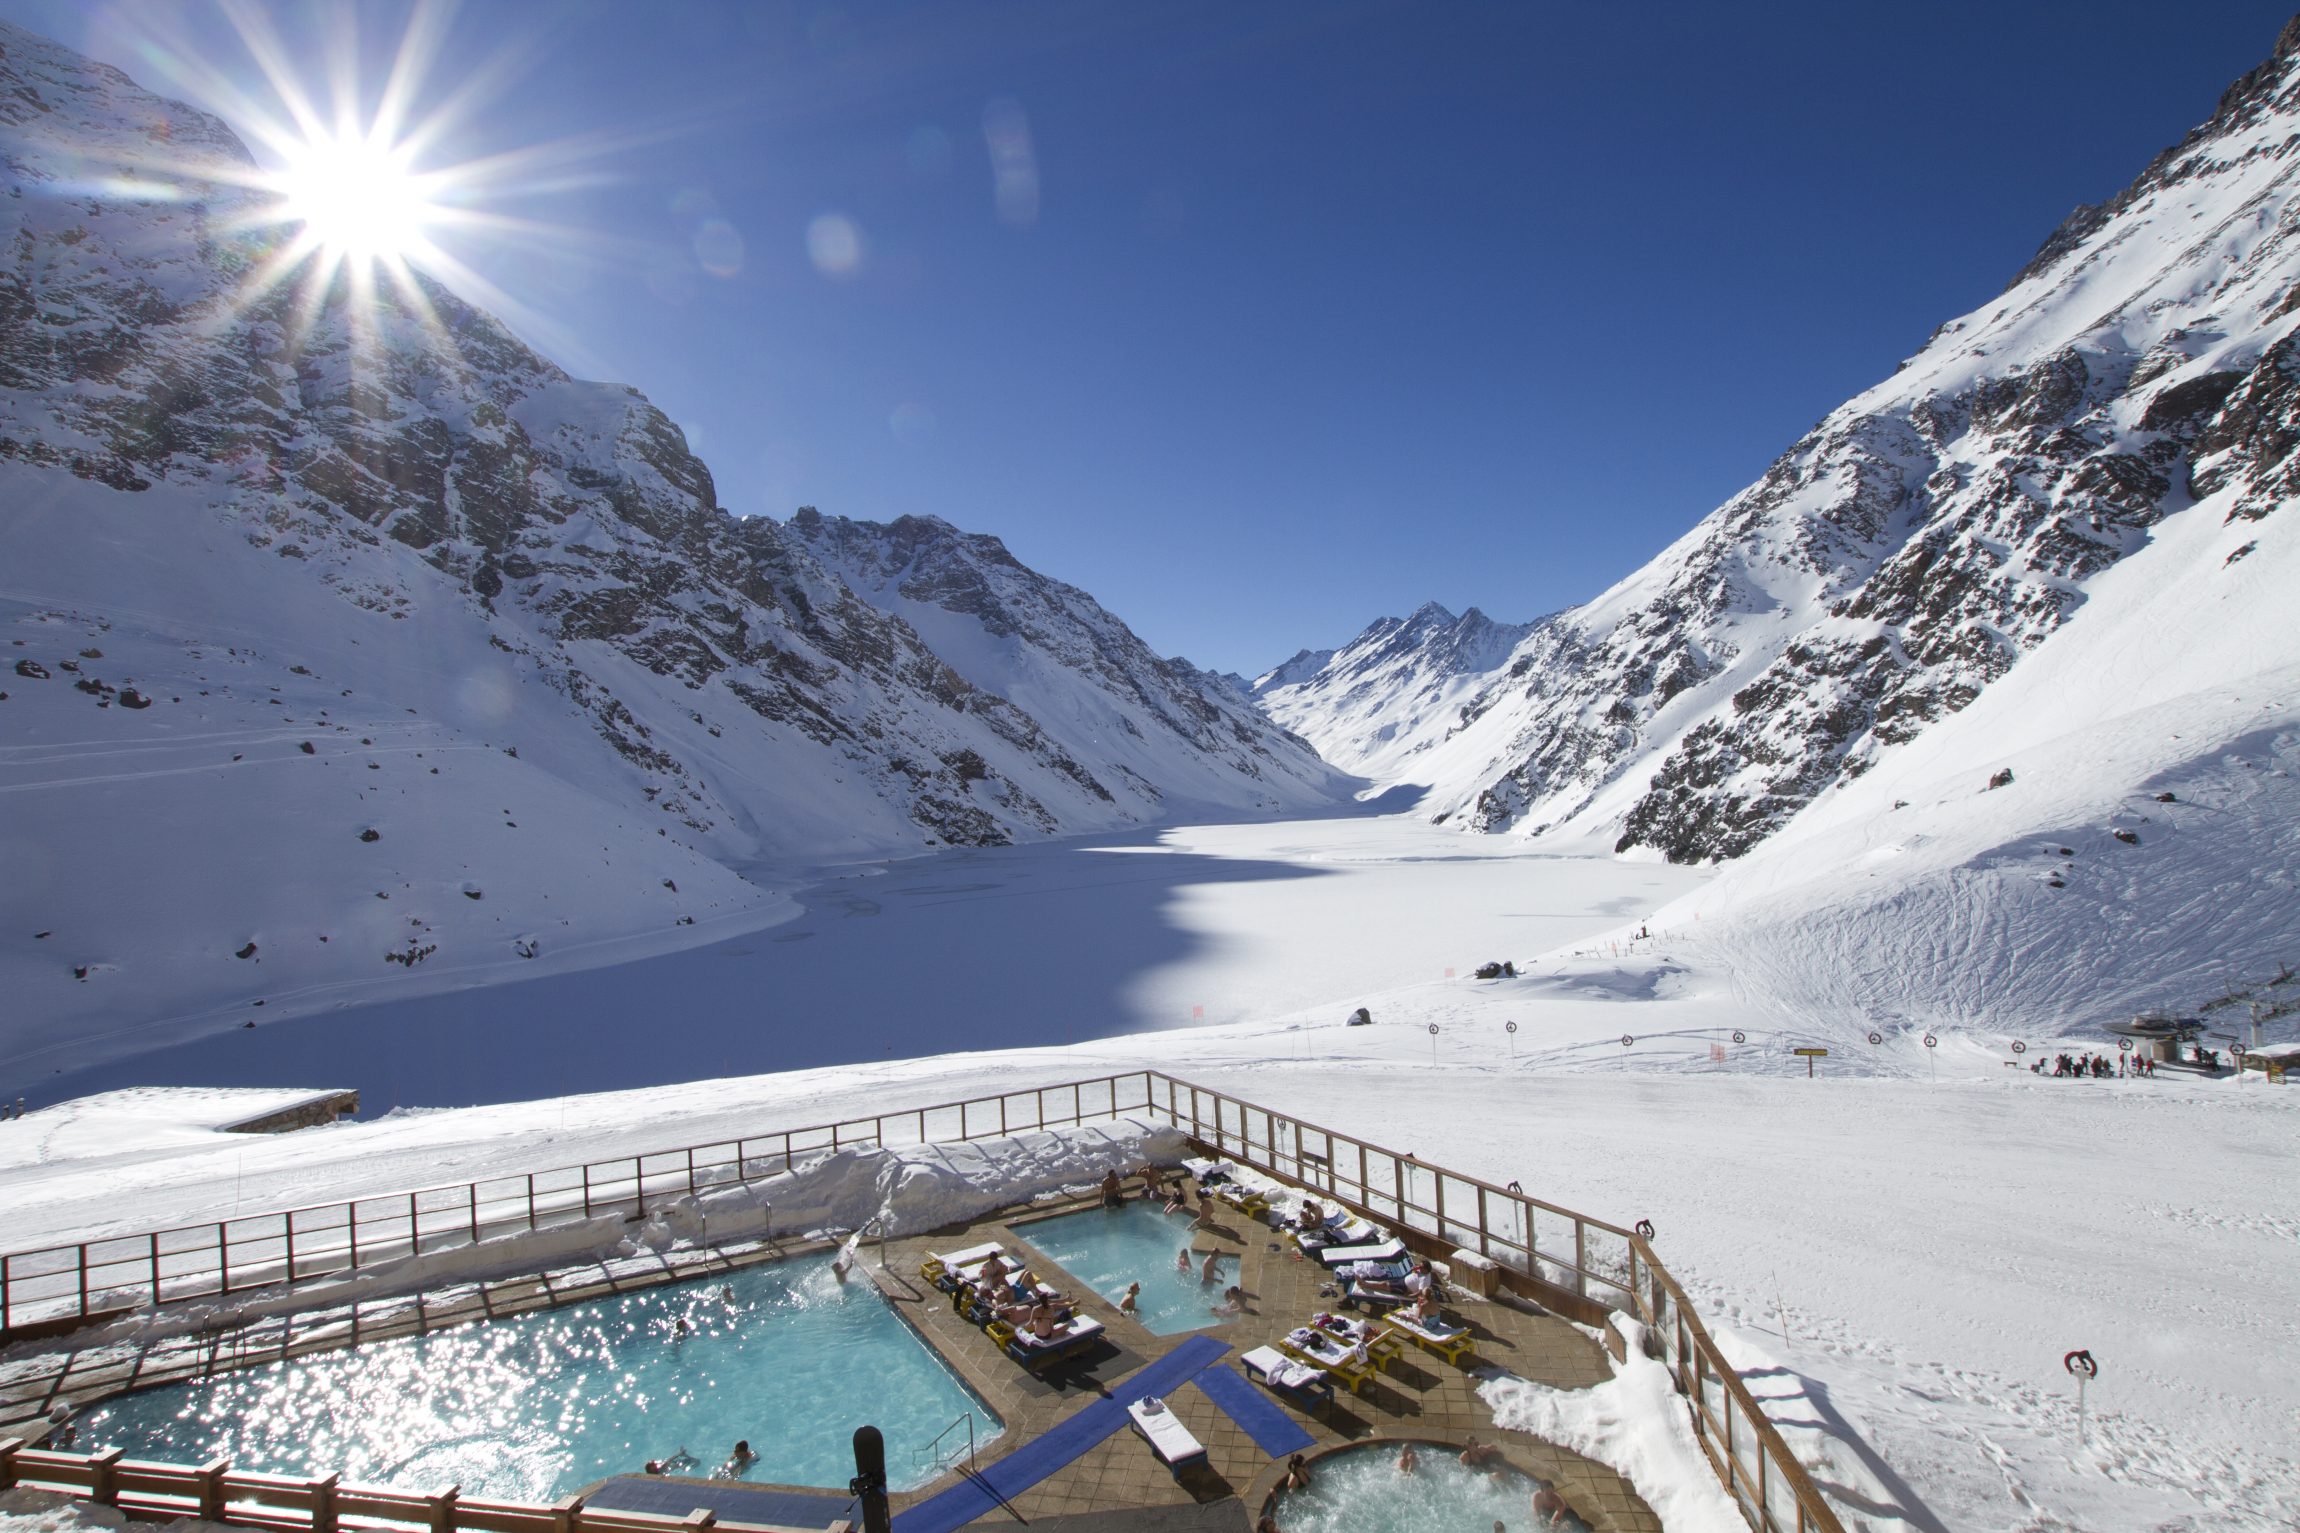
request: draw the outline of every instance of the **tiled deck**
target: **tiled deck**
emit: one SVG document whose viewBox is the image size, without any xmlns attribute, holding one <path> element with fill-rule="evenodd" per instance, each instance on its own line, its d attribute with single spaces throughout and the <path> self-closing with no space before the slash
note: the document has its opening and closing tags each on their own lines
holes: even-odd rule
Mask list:
<svg viewBox="0 0 2300 1533">
<path fill-rule="evenodd" d="M 1236 1281 L 1248 1294 L 1249 1314 L 1184 1335 L 1158 1337 L 1058 1274 L 1061 1267 L 1028 1243 L 1031 1220 L 1093 1204 L 1086 1200 L 888 1243 L 883 1272 L 873 1251 L 869 1272 L 900 1313 L 924 1334 L 1007 1425 L 981 1461 L 985 1466 L 1030 1441 L 1135 1370 L 1195 1335 L 1213 1335 L 1233 1348 L 1225 1361 L 1283 1334 L 1337 1301 L 1320 1295 L 1326 1269 L 1283 1248 L 1272 1229 L 1225 1207 L 1193 1239 L 1194 1249 L 1228 1252 L 1219 1289 Z M 1375 1436 L 1458 1442 L 1471 1433 L 1501 1444 L 1514 1465 L 1551 1481 L 1598 1533 L 1659 1533 L 1658 1521 L 1620 1475 L 1532 1437 L 1496 1429 L 1470 1375 L 1432 1355 L 1409 1349 L 1360 1397 L 1339 1390 L 1335 1403 L 1311 1416 L 1271 1398 L 1324 1449 Z M 1122 1431 L 1013 1501 L 1014 1510 L 1028 1520 L 1141 1508 L 1207 1506 L 1240 1496 L 1235 1527 L 1246 1529 L 1280 1467 L 1193 1385 L 1167 1394 L 1168 1405 L 1208 1450 L 1208 1465 L 1176 1477 L 1132 1431 Z M 916 1275 L 926 1254 L 994 1239 L 1004 1242 L 1105 1325 L 1108 1345 L 1034 1379 L 955 1312 L 949 1298 Z M 1451 1306 L 1476 1336 L 1476 1368 L 1497 1368 L 1561 1388 L 1582 1388 L 1612 1377 L 1601 1348 L 1582 1331 L 1523 1302 L 1505 1298 L 1489 1302 L 1466 1300 Z M 894 1498 L 897 1515 L 948 1483 L 947 1477 L 924 1491 Z M 1013 1521 L 1000 1512 L 974 1526 Z"/>
</svg>

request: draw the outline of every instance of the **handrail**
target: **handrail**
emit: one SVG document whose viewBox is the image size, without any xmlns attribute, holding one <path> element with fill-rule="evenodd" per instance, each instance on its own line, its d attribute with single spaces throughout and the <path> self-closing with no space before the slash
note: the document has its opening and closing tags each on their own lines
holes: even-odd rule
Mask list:
<svg viewBox="0 0 2300 1533">
<path fill-rule="evenodd" d="M 1426 1243 L 1472 1247 L 1555 1305 L 1631 1312 L 1659 1338 L 1713 1470 L 1758 1533 L 1842 1533 L 1841 1523 L 1701 1323 L 1690 1301 L 1641 1234 L 1531 1196 L 1157 1071 L 1145 1069 L 560 1169 L 505 1176 L 0 1255 L 0 1331 L 74 1327 L 145 1301 L 158 1305 L 372 1267 L 419 1251 L 646 1206 L 648 1200 L 732 1186 L 791 1168 L 797 1156 L 889 1142 L 889 1126 L 910 1128 L 918 1144 L 966 1142 L 1141 1113 L 1169 1123 L 1206 1148 L 1294 1182 Z M 1570 1254 L 1540 1230 L 1543 1215 L 1569 1228 Z M 514 1519 L 497 1533 L 532 1533 Z M 418 1518 L 442 1526 L 435 1507 Z M 0 1486 L 13 1473 L 0 1456 Z M 547 1533 L 578 1533 L 559 1521 Z M 168 1467 L 134 1465 L 136 1475 Z"/>
<path fill-rule="evenodd" d="M 930 1458 L 938 1470 L 947 1467 L 941 1448 L 943 1440 L 963 1424 L 967 1431 L 965 1459 L 970 1468 L 975 1464 L 977 1447 L 975 1433 L 974 1413 L 971 1408 L 964 1411 L 923 1447 L 913 1451 L 913 1463 Z M 956 1462 L 955 1452 L 950 1462 Z"/>
</svg>

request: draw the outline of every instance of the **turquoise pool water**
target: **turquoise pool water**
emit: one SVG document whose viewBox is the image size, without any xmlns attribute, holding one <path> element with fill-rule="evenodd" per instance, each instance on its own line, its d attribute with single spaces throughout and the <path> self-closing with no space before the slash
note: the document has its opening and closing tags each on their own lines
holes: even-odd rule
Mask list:
<svg viewBox="0 0 2300 1533">
<path fill-rule="evenodd" d="M 345 1480 L 431 1492 L 458 1484 L 467 1497 L 547 1501 L 686 1447 L 701 1463 L 681 1472 L 701 1477 L 719 1466 L 739 1438 L 761 1456 L 740 1478 L 843 1489 L 852 1475 L 851 1430 L 868 1421 L 885 1433 L 890 1479 L 905 1489 L 933 1477 L 935 1465 L 913 1455 L 969 1408 L 975 1412 L 977 1443 L 999 1431 L 996 1418 L 860 1277 L 840 1285 L 823 1259 L 753 1265 L 726 1277 L 657 1286 L 623 1295 L 339 1351 L 117 1397 L 90 1409 L 82 1423 L 82 1443 L 125 1448 L 130 1456 L 196 1463 L 224 1457 L 242 1470 L 303 1475 L 341 1471 Z"/>
<path fill-rule="evenodd" d="M 1147 1200 L 1134 1200 L 1115 1209 L 1095 1208 L 1016 1226 L 1016 1233 L 1059 1263 L 1084 1286 L 1116 1303 L 1131 1282 L 1142 1282 L 1137 1311 L 1142 1324 L 1154 1334 L 1170 1335 L 1220 1324 L 1210 1309 L 1239 1275 L 1234 1261 L 1223 1263 L 1221 1280 L 1210 1287 L 1202 1285 L 1195 1262 L 1187 1276 L 1176 1270 L 1176 1254 L 1191 1243 L 1187 1215 L 1168 1215 Z"/>
<path fill-rule="evenodd" d="M 1497 1523 L 1510 1533 L 1552 1532 L 1546 1520 L 1535 1523 L 1532 1496 L 1546 1482 L 1514 1471 L 1494 1474 L 1460 1465 L 1453 1449 L 1417 1443 L 1418 1465 L 1411 1475 L 1398 1470 L 1399 1444 L 1389 1443 L 1339 1450 L 1310 1465 L 1311 1483 L 1305 1491 L 1279 1491 L 1272 1513 L 1284 1533 L 1488 1533 Z M 1591 1533 L 1586 1524 L 1568 1512 L 1554 1533 Z"/>
</svg>

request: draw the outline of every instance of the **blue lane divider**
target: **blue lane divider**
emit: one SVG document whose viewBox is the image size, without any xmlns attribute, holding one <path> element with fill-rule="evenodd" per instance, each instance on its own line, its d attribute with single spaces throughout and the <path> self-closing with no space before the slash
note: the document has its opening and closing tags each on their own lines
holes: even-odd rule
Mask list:
<svg viewBox="0 0 2300 1533">
<path fill-rule="evenodd" d="M 1192 1382 L 1225 1414 L 1231 1418 L 1270 1458 L 1279 1458 L 1311 1448 L 1315 1440 L 1285 1411 L 1226 1364 L 1217 1363 L 1200 1371 Z"/>
<path fill-rule="evenodd" d="M 1097 1400 L 972 1477 L 893 1518 L 894 1533 L 951 1533 L 1067 1466 L 1128 1424 L 1127 1407 L 1143 1398 L 1171 1393 L 1212 1365 L 1230 1349 L 1226 1343 L 1209 1336 L 1195 1336 L 1113 1388 L 1108 1398 Z"/>
</svg>

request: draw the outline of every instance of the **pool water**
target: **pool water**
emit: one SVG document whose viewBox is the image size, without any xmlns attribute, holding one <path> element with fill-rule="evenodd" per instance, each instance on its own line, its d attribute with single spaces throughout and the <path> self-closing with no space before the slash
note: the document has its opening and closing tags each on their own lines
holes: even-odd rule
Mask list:
<svg viewBox="0 0 2300 1533">
<path fill-rule="evenodd" d="M 83 1444 L 123 1447 L 130 1457 L 197 1463 L 223 1457 L 243 1471 L 304 1475 L 341 1472 L 346 1481 L 432 1492 L 457 1484 L 467 1497 L 547 1502 L 685 1447 L 701 1462 L 673 1473 L 710 1474 L 742 1438 L 760 1455 L 741 1479 L 843 1489 L 854 1472 L 850 1433 L 867 1420 L 884 1432 L 890 1481 L 905 1489 L 931 1479 L 937 1466 L 919 1452 L 967 1409 L 974 1411 L 976 1443 L 998 1432 L 998 1422 L 862 1278 L 841 1285 L 825 1259 L 750 1265 L 733 1273 L 345 1349 L 117 1397 L 93 1407 L 81 1423 Z"/>
<path fill-rule="evenodd" d="M 1167 1214 L 1149 1200 L 1132 1200 L 1114 1209 L 1099 1207 L 1016 1226 L 1016 1233 L 1060 1264 L 1084 1286 L 1117 1304 L 1130 1282 L 1141 1282 L 1137 1318 L 1153 1334 L 1172 1335 L 1221 1323 L 1210 1309 L 1239 1277 L 1235 1260 L 1223 1263 L 1221 1280 L 1209 1287 L 1201 1283 L 1195 1260 L 1187 1276 L 1175 1270 L 1177 1253 L 1191 1244 L 1188 1215 Z"/>
<path fill-rule="evenodd" d="M 1511 1533 L 1549 1527 L 1534 1521 L 1531 1498 L 1544 1481 L 1513 1471 L 1496 1474 L 1461 1466 L 1453 1450 L 1437 1444 L 1416 1444 L 1419 1461 L 1412 1475 L 1398 1471 L 1399 1444 L 1390 1443 L 1340 1450 L 1311 1463 L 1308 1489 L 1279 1492 L 1272 1512 L 1283 1533 L 1487 1533 L 1498 1523 Z M 1590 1533 L 1587 1524 L 1569 1513 L 1556 1527 L 1559 1533 Z"/>
</svg>

